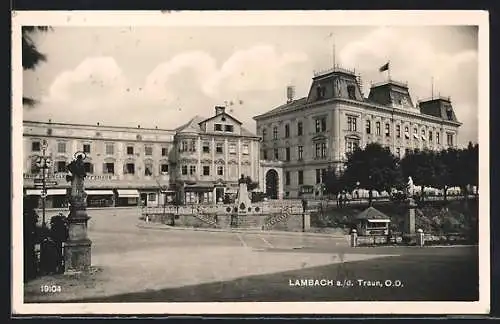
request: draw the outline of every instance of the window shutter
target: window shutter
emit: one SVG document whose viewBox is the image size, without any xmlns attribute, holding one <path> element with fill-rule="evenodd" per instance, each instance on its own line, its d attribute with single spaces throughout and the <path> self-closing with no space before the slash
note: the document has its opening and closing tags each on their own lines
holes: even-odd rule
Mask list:
<svg viewBox="0 0 500 324">
<path fill-rule="evenodd" d="M 102 172 L 103 174 L 107 174 L 108 172 L 107 168 L 106 167 L 106 163 L 103 163 L 102 168 Z"/>
<path fill-rule="evenodd" d="M 123 164 L 123 174 L 127 174 L 127 169 L 126 164 Z"/>
<path fill-rule="evenodd" d="M 88 169 L 90 169 L 90 173 L 93 174 L 94 172 L 94 168 L 93 164 L 90 164 L 90 168 Z"/>
</svg>

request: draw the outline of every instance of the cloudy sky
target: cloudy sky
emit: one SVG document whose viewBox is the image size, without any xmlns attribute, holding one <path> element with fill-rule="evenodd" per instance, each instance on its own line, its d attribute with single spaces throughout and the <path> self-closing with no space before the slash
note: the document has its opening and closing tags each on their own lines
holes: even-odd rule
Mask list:
<svg viewBox="0 0 500 324">
<path fill-rule="evenodd" d="M 35 37 L 39 50 L 47 55 L 48 60 L 35 70 L 23 72 L 23 94 L 40 100 L 40 104 L 32 108 L 24 107 L 23 120 L 83 123 L 148 127 L 173 128 L 180 125 L 194 115 L 209 116 L 213 114 L 213 106 L 233 101 L 230 112 L 254 132 L 255 126 L 252 117 L 286 102 L 286 86 L 291 84 L 296 87 L 296 98 L 306 96 L 310 86 L 313 71 L 330 67 L 332 63 L 333 37 L 335 41 L 336 62 L 361 74 L 364 84 L 364 95 L 368 95 L 370 82 L 383 81 L 386 75 L 378 72 L 378 67 L 391 60 L 391 78 L 408 82 L 413 101 L 431 96 L 431 81 L 434 77 L 434 93 L 451 97 L 458 119 L 463 122 L 459 142 L 477 141 L 478 107 L 477 79 L 478 67 L 477 27 L 440 26 L 422 27 L 315 26 L 251 27 L 81 27 L 61 26 Z"/>
</svg>

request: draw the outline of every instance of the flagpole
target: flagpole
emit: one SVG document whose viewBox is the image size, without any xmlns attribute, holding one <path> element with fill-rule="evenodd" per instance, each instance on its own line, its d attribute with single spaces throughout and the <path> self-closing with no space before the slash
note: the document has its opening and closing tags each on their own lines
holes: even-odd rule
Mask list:
<svg viewBox="0 0 500 324">
<path fill-rule="evenodd" d="M 390 68 L 390 61 L 388 61 L 387 65 L 388 63 L 388 70 L 387 68 L 388 74 L 388 81 L 392 80 L 391 79 Z"/>
<path fill-rule="evenodd" d="M 431 100 L 435 99 L 434 98 L 434 77 L 431 77 Z"/>
</svg>

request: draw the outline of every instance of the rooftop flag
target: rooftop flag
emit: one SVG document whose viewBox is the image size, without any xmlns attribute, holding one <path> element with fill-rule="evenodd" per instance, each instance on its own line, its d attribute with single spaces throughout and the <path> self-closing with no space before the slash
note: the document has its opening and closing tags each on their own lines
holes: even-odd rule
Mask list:
<svg viewBox="0 0 500 324">
<path fill-rule="evenodd" d="M 379 72 L 383 72 L 389 70 L 389 62 L 388 62 L 379 68 Z"/>
</svg>

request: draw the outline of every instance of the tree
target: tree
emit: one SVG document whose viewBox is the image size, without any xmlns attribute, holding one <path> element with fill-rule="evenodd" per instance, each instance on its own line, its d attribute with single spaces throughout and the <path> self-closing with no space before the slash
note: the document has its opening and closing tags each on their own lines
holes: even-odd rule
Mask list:
<svg viewBox="0 0 500 324">
<path fill-rule="evenodd" d="M 246 180 L 247 188 L 248 191 L 252 191 L 258 188 L 259 184 L 258 182 L 254 182 L 251 178 L 252 177 L 248 176 L 244 179 Z"/>
<path fill-rule="evenodd" d="M 35 33 L 42 31 L 43 32 L 47 31 L 50 27 L 42 26 L 22 26 L 22 58 L 23 70 L 33 70 L 42 62 L 46 62 L 46 55 L 38 51 L 35 43 L 32 37 Z M 30 106 L 36 105 L 36 100 L 31 98 L 23 97 L 23 104 Z"/>
<path fill-rule="evenodd" d="M 404 179 L 411 177 L 416 184 L 421 185 L 421 196 L 423 199 L 424 189 L 427 186 L 434 186 L 438 185 L 437 178 L 438 171 L 441 170 L 437 165 L 438 161 L 436 152 L 428 150 L 413 150 L 402 159 L 400 164 L 402 173 Z"/>
<path fill-rule="evenodd" d="M 343 187 L 342 181 L 342 177 L 338 176 L 335 170 L 335 169 L 330 166 L 328 166 L 328 167 L 324 174 L 323 175 L 323 182 L 325 189 L 325 190 L 328 195 L 336 195 L 340 192 L 342 191 Z"/>
<path fill-rule="evenodd" d="M 348 160 L 346 164 L 346 168 L 343 176 L 346 186 L 354 187 L 358 181 L 360 186 L 369 190 L 369 203 L 371 206 L 372 200 L 372 190 L 384 191 L 383 190 L 389 191 L 393 188 L 398 186 L 402 181 L 401 173 L 399 167 L 399 159 L 391 154 L 388 148 L 383 147 L 377 143 L 370 143 L 363 149 L 357 149 L 348 155 Z"/>
</svg>

